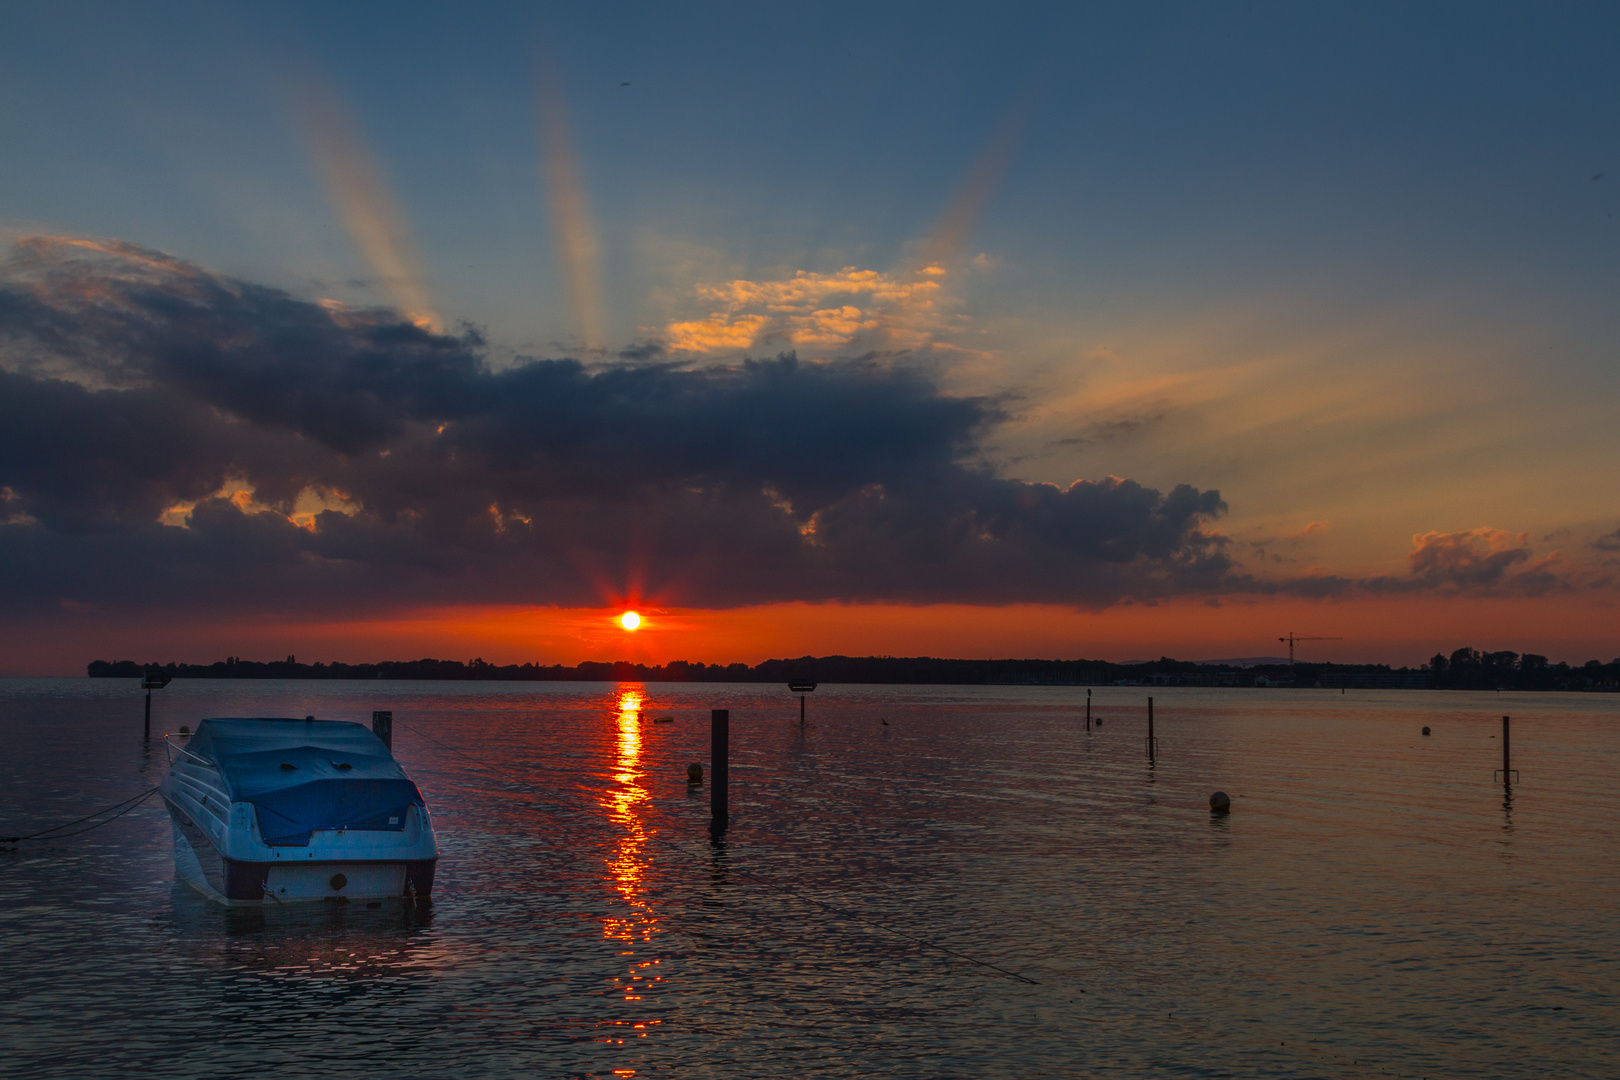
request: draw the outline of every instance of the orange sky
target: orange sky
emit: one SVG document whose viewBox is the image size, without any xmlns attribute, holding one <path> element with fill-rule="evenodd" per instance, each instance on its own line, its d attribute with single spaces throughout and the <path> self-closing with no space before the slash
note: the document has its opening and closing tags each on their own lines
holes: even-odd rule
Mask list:
<svg viewBox="0 0 1620 1080">
<path fill-rule="evenodd" d="M 1104 612 L 1080 612 L 1053 606 L 779 604 L 724 611 L 642 609 L 643 628 L 629 633 L 618 625 L 619 610 L 522 607 L 448 608 L 371 621 L 304 623 L 273 619 L 218 624 L 170 620 L 146 625 L 75 625 L 66 617 L 29 635 L 9 634 L 5 669 L 14 673 L 80 674 L 89 659 L 208 662 L 232 655 L 268 660 L 295 654 L 303 662 L 433 658 L 573 664 L 583 660 L 746 662 L 810 654 L 1030 657 L 1123 660 L 1169 655 L 1180 660 L 1287 654 L 1276 638 L 1289 632 L 1343 638 L 1300 645 L 1300 659 L 1417 665 L 1435 653 L 1464 646 L 1544 653 L 1556 661 L 1610 660 L 1617 609 L 1594 598 L 1574 600 L 1400 598 L 1311 602 L 1294 600 L 1225 601 L 1218 608 L 1195 602 L 1123 605 Z M 63 655 L 79 657 L 64 669 Z"/>
</svg>

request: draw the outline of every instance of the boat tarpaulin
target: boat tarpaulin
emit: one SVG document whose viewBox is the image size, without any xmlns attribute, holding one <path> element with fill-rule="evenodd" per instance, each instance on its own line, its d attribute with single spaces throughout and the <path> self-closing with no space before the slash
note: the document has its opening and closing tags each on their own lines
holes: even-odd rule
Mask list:
<svg viewBox="0 0 1620 1080">
<path fill-rule="evenodd" d="M 314 830 L 401 830 L 409 805 L 425 806 L 422 796 L 381 740 L 363 725 L 350 722 L 269 718 L 211 718 L 200 722 L 186 749 L 217 764 L 233 802 L 244 801 L 254 804 L 263 841 L 274 846 L 306 846 Z"/>
</svg>

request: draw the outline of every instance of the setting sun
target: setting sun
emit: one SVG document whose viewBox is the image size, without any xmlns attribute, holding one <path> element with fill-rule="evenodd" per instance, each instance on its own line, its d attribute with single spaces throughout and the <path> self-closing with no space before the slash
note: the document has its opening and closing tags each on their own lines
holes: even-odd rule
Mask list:
<svg viewBox="0 0 1620 1080">
<path fill-rule="evenodd" d="M 620 621 L 623 627 L 628 630 L 635 630 L 641 625 L 641 617 L 634 611 L 624 613 L 621 617 Z"/>
</svg>

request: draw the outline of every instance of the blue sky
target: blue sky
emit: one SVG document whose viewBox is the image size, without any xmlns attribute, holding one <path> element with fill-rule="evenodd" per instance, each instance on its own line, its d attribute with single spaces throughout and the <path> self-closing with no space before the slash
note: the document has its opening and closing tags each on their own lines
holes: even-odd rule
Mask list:
<svg viewBox="0 0 1620 1080">
<path fill-rule="evenodd" d="M 516 341 L 560 336 L 549 225 L 537 177 L 536 80 L 543 63 L 555 67 L 601 242 L 614 337 L 629 340 L 657 310 L 648 293 L 685 284 L 651 236 L 743 272 L 893 265 L 949 202 L 980 148 L 1026 93 L 1035 101 L 1027 130 L 969 242 L 1022 271 L 987 295 L 1036 311 L 1184 307 L 1260 292 L 1319 290 L 1348 310 L 1411 294 L 1475 288 L 1524 304 L 1587 305 L 1590 319 L 1613 284 L 1615 185 L 1589 178 L 1612 167 L 1620 74 L 1606 59 L 1616 20 L 1606 8 L 1561 7 L 1557 19 L 1501 5 L 1167 5 L 1120 14 L 1043 6 L 796 6 L 788 14 L 734 6 L 355 5 L 14 7 L 4 45 L 4 203 L 8 219 L 145 242 L 241 275 L 293 286 L 366 277 L 335 226 L 300 136 L 289 87 L 314 76 L 330 85 L 393 188 L 442 306 Z"/>
<path fill-rule="evenodd" d="M 928 373 L 941 393 L 996 401 L 998 421 L 975 436 L 971 463 L 1004 478 L 1063 486 L 1115 475 L 1167 492 L 1178 484 L 1221 491 L 1220 537 L 1244 576 L 1414 574 L 1429 533 L 1539 567 L 1556 555 L 1568 589 L 1591 599 L 1614 588 L 1607 537 L 1620 525 L 1613 475 L 1620 225 L 1620 17 L 1611 6 L 1450 4 L 886 5 L 38 5 L 10 4 L 0 45 L 0 239 L 50 235 L 122 241 L 311 302 L 397 307 L 436 329 L 478 328 L 488 365 L 567 356 L 608 367 L 651 355 L 696 371 L 792 349 L 807 363 L 864 355 Z"/>
</svg>

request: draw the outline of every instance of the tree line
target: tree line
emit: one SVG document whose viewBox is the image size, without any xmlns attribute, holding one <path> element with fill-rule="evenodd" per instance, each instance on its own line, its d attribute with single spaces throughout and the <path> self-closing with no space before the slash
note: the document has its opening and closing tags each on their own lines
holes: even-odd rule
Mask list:
<svg viewBox="0 0 1620 1080">
<path fill-rule="evenodd" d="M 1566 662 L 1550 663 L 1546 656 L 1532 653 L 1521 654 L 1511 651 L 1485 652 L 1465 646 L 1448 655 L 1437 653 L 1426 665 L 1430 672 L 1432 685 L 1438 688 L 1461 689 L 1511 689 L 1534 690 L 1570 689 L 1611 689 L 1620 684 L 1620 658 L 1606 664 L 1594 659 L 1576 668 Z"/>
<path fill-rule="evenodd" d="M 1376 685 L 1425 686 L 1443 689 L 1600 690 L 1620 688 L 1620 658 L 1608 664 L 1593 660 L 1580 667 L 1549 662 L 1545 656 L 1507 651 L 1485 653 L 1467 646 L 1447 655 L 1439 653 L 1419 668 L 1324 663 L 1264 664 L 1243 668 L 1168 659 L 1125 664 L 1091 660 L 1004 659 L 1000 660 L 841 655 L 768 660 L 756 665 L 674 661 L 660 666 L 628 662 L 584 662 L 576 665 L 494 664 L 479 658 L 466 661 L 430 659 L 353 664 L 337 662 L 255 661 L 233 656 L 210 664 L 112 662 L 97 660 L 88 665 L 88 676 L 138 678 L 148 666 L 162 667 L 172 678 L 215 679 L 244 678 L 461 680 L 484 681 L 785 682 L 804 678 L 830 683 L 977 685 L 1167 685 L 1200 686 L 1291 685 L 1300 686 Z M 1362 681 L 1346 683 L 1345 676 L 1363 676 Z"/>
</svg>

